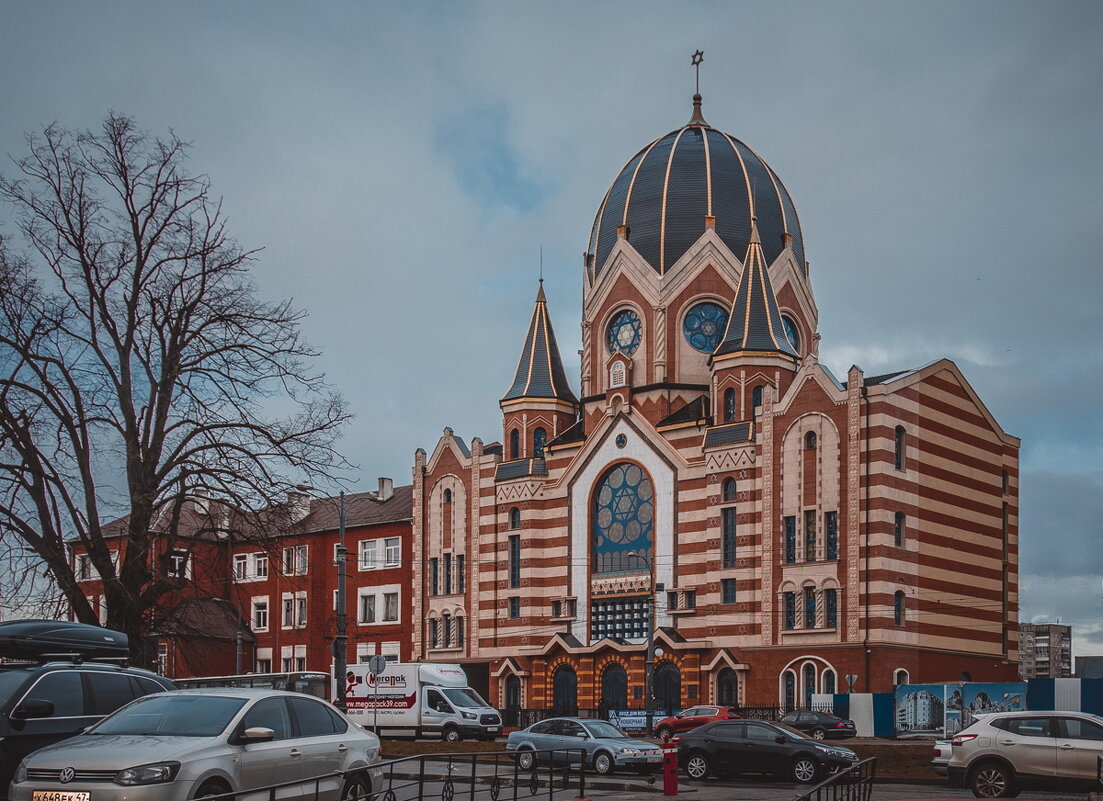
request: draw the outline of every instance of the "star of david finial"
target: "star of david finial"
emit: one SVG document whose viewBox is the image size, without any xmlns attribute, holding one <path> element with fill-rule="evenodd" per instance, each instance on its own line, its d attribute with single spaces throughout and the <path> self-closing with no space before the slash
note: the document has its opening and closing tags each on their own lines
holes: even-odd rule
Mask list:
<svg viewBox="0 0 1103 801">
<path fill-rule="evenodd" d="M 703 51 L 697 50 L 693 55 L 691 59 L 691 64 L 696 68 L 696 91 L 699 95 L 699 83 L 700 65 L 703 61 Z"/>
</svg>

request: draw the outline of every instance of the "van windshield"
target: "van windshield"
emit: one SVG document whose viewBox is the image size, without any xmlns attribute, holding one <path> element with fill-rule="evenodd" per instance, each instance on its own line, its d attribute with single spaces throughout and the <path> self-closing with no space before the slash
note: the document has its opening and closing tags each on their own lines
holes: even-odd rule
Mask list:
<svg viewBox="0 0 1103 801">
<path fill-rule="evenodd" d="M 489 706 L 475 691 L 469 688 L 442 688 L 442 692 L 456 707 L 477 708 L 485 708 Z"/>
</svg>

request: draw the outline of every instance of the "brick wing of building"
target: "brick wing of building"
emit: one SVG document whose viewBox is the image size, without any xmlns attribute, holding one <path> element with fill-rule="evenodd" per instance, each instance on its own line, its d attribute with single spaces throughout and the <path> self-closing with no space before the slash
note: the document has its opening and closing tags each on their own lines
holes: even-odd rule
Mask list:
<svg viewBox="0 0 1103 801">
<path fill-rule="evenodd" d="M 488 677 L 492 702 L 504 708 L 643 708 L 647 634 L 654 631 L 656 706 L 671 709 L 701 703 L 800 706 L 815 692 L 888 691 L 896 684 L 1017 678 L 1018 439 L 1005 433 L 955 364 L 947 359 L 874 377 L 853 366 L 841 380 L 819 362 L 818 313 L 795 205 L 779 178 L 750 147 L 705 122 L 697 95 L 691 121 L 633 154 L 600 202 L 584 257 L 580 397 L 567 380 L 541 285 L 516 368 L 504 398 L 502 443 L 465 442 L 447 428 L 432 453 L 416 452 L 413 493 L 413 657 L 466 664 L 471 674 Z M 857 304 L 833 314 L 861 313 Z"/>
</svg>

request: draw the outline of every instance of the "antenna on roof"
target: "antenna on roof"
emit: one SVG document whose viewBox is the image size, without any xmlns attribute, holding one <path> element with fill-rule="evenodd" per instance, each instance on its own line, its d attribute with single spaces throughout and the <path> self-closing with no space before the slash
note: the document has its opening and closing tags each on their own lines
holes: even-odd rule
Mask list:
<svg viewBox="0 0 1103 801">
<path fill-rule="evenodd" d="M 543 266 L 542 243 L 539 248 L 539 281 L 542 285 L 543 279 Z"/>
</svg>

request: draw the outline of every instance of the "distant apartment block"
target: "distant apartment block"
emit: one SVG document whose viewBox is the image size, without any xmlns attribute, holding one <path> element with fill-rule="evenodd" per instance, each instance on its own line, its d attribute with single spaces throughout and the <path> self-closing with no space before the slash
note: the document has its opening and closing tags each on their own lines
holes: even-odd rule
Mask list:
<svg viewBox="0 0 1103 801">
<path fill-rule="evenodd" d="M 1072 676 L 1072 638 L 1070 626 L 1059 624 L 1020 624 L 1020 653 L 1021 657 L 1020 674 L 1023 679 L 1038 678 L 1055 678 Z"/>
</svg>

